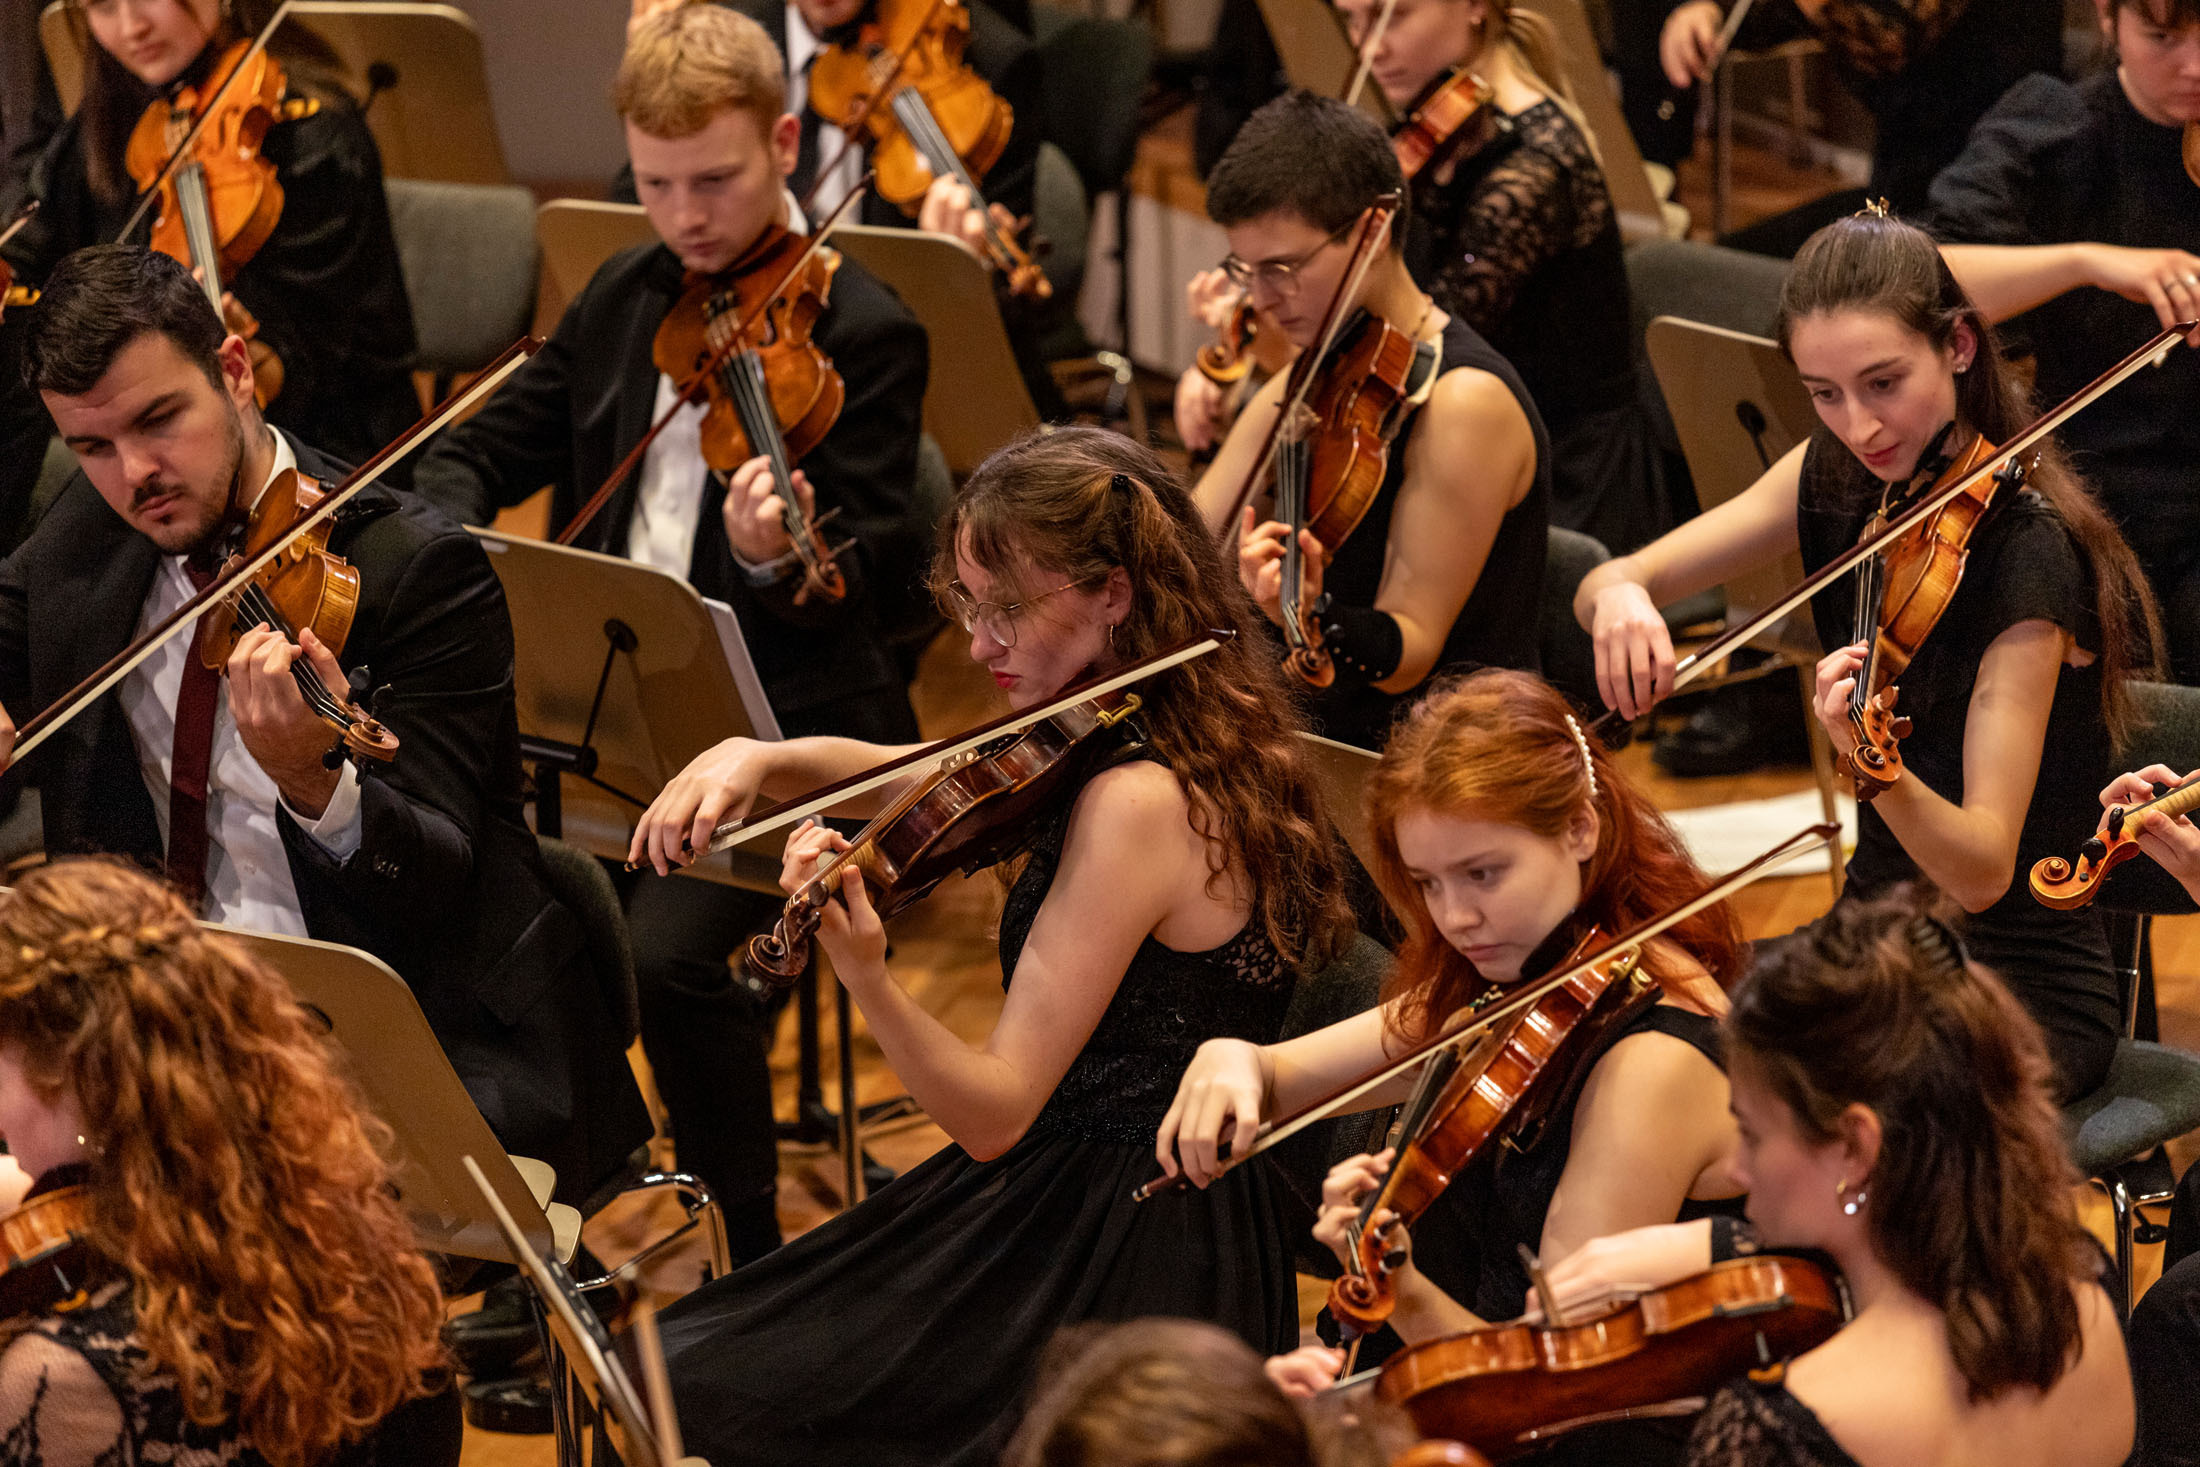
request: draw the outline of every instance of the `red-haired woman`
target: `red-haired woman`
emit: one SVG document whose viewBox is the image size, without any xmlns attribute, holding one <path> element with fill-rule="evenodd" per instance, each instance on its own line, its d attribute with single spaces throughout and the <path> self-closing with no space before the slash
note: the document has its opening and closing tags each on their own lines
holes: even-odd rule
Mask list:
<svg viewBox="0 0 2200 1467">
<path fill-rule="evenodd" d="M 177 1460 L 259 1467 L 456 1464 L 461 1430 L 453 1395 L 442 1391 L 439 1290 L 389 1186 L 385 1128 L 366 1115 L 284 982 L 203 933 L 176 895 L 130 867 L 100 861 L 70 861 L 36 870 L 0 902 L 0 1135 L 35 1182 L 31 1199 L 71 1186 L 83 1188 L 89 1263 L 72 1282 L 85 1292 L 6 1325 L 9 1340 L 0 1352 L 0 1462 L 46 1467 Z"/>
<path fill-rule="evenodd" d="M 1705 883 L 1669 826 L 1572 717 L 1562 696 L 1531 674 L 1488 669 L 1430 692 L 1395 732 L 1366 787 L 1377 884 L 1407 930 L 1381 1006 L 1293 1040 L 1262 1046 L 1221 1038 L 1201 1045 L 1157 1134 L 1159 1161 L 1203 1186 L 1215 1177 L 1220 1141 L 1242 1152 L 1265 1119 L 1296 1109 L 1397 1054 L 1519 982 L 1552 970 L 1590 924 L 1613 936 L 1690 896 Z M 1478 1161 L 1424 1217 L 1413 1260 L 1396 1278 L 1395 1331 L 1409 1344 L 1519 1314 L 1529 1283 L 1516 1244 L 1556 1259 L 1609 1230 L 1696 1216 L 1739 1191 L 1726 1172 L 1734 1134 L 1715 1043 L 1725 984 L 1739 975 L 1744 952 L 1732 915 L 1715 906 L 1649 944 L 1643 958 L 1664 996 L 1583 1060 L 1577 1088 L 1553 1107 L 1539 1144 Z M 1388 1158 L 1362 1155 L 1338 1165 L 1326 1184 L 1317 1236 L 1334 1248 Z M 1300 1352 L 1287 1374 L 1302 1389 L 1342 1363 L 1333 1353 Z M 1402 1083 L 1367 1104 L 1398 1103 Z"/>
</svg>

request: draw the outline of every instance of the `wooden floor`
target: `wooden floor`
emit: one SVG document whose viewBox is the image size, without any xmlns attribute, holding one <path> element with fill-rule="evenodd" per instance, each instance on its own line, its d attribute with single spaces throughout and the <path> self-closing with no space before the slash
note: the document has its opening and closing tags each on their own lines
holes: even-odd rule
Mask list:
<svg viewBox="0 0 2200 1467">
<path fill-rule="evenodd" d="M 950 883 L 893 922 L 893 969 L 914 996 L 954 1032 L 974 1041 L 988 1033 L 1002 1005 L 1001 976 L 994 948 L 1001 890 L 989 877 Z M 915 690 L 917 710 L 928 738 L 960 730 L 998 711 L 991 683 L 965 658 L 961 638 L 943 636 L 926 657 Z M 2155 928 L 2162 1038 L 2169 1043 L 2200 1051 L 2200 917 L 2160 921 Z M 1807 768 L 1686 781 L 1664 777 L 1650 762 L 1648 744 L 1639 744 L 1619 756 L 1665 809 L 1675 809 L 1789 793 L 1810 786 Z M 838 1209 L 840 1168 L 834 1154 L 789 1146 L 782 1149 L 779 1205 L 783 1229 L 790 1237 L 825 1220 Z M 1778 935 L 1814 919 L 1830 903 L 1830 882 L 1823 875 L 1769 879 L 1742 893 L 1735 903 L 1750 937 Z M 1743 222 L 1832 188 L 1831 176 L 1792 172 L 1778 159 L 1745 147 L 1738 150 L 1736 216 Z M 673 1219 L 669 1202 L 660 1208 L 615 1206 L 590 1224 L 587 1241 L 599 1256 L 614 1264 L 660 1233 Z M 468 1430 L 463 1467 L 551 1467 L 551 1438 L 510 1436 Z M 907 1168 L 947 1143 L 944 1134 L 927 1122 L 870 1136 L 870 1153 L 896 1170 Z M 857 1100 L 867 1103 L 891 1098 L 902 1088 L 858 1019 L 854 1038 Z M 675 1249 L 648 1272 L 649 1286 L 661 1300 L 683 1294 L 701 1275 L 700 1251 Z M 794 1114 L 796 1054 L 795 1025 L 788 1017 L 771 1060 L 780 1115 Z M 1681 197 L 1700 222 L 1709 218 L 1708 185 L 1700 165 L 1682 169 Z M 823 1035 L 826 1100 L 837 1108 L 837 1046 L 828 999 Z M 2079 1200 L 2090 1225 L 2108 1240 L 2106 1204 L 2089 1193 Z M 2158 1268 L 2158 1249 L 2143 1249 L 2138 1274 L 2149 1283 Z M 2180 1168 L 2192 1160 L 2191 1138 L 2173 1150 Z M 1311 1310 L 1322 1294 L 1302 1290 Z M 647 1081 L 638 1045 L 633 1060 Z"/>
</svg>

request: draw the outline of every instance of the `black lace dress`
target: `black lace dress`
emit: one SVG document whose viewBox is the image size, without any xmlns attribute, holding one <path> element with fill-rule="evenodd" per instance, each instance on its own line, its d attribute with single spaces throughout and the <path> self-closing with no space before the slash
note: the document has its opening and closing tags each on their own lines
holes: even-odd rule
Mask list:
<svg viewBox="0 0 2200 1467">
<path fill-rule="evenodd" d="M 1579 129 L 1554 102 L 1544 101 L 1511 117 L 1511 132 L 1451 168 L 1435 164 L 1414 178 L 1408 267 L 1444 310 L 1469 323 L 1516 368 L 1542 416 L 1552 444 L 1551 523 L 1592 535 L 1618 554 L 1646 543 L 1674 523 L 1650 424 L 1638 396 L 1631 303 L 1617 218 L 1600 166 Z"/>
<path fill-rule="evenodd" d="M 1023 1139 L 1000 1158 L 980 1163 L 952 1144 L 849 1211 L 760 1260 L 696 1291 L 665 1312 L 661 1328 L 686 1447 L 719 1467 L 991 1467 L 1020 1414 L 1030 1374 L 1051 1334 L 1067 1323 L 1166 1315 L 1200 1318 L 1229 1327 L 1266 1354 L 1292 1348 L 1298 1335 L 1290 1247 L 1263 1166 L 1239 1169 L 1205 1191 L 1176 1191 L 1136 1204 L 1130 1193 L 1153 1174 L 1152 1137 L 1198 1044 L 1217 1035 L 1267 1042 L 1277 1038 L 1292 986 L 1292 972 L 1256 927 L 1218 948 L 1186 954 L 1146 938 L 1094 1032 Z M 1006 902 L 999 941 L 1003 972 L 1010 977 L 1055 873 L 1070 820 L 1066 809 L 1042 835 Z"/>
<path fill-rule="evenodd" d="M 1858 1467 L 1856 1459 L 1841 1447 L 1814 1412 L 1786 1389 L 1783 1366 L 1768 1379 L 1746 1379 L 1728 1384 L 1715 1395 L 1699 1418 L 1687 1448 L 1686 1467 Z"/>
</svg>

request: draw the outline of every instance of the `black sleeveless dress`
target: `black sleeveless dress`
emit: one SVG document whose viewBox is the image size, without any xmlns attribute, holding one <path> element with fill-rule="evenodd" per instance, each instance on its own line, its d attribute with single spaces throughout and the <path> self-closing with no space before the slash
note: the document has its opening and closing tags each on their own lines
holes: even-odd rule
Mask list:
<svg viewBox="0 0 2200 1467">
<path fill-rule="evenodd" d="M 2068 855 L 2099 821 L 2098 791 L 2111 779 L 2112 749 L 2101 711 L 2102 672 L 2097 662 L 2081 668 L 2064 665 L 2056 682 L 2041 763 L 2008 889 L 1991 907 L 1961 919 L 1968 955 L 1994 969 L 2042 1026 L 2065 1099 L 2097 1088 L 2114 1053 L 2121 1008 L 2103 920 L 2098 907 L 2058 912 L 2035 901 L 2027 874 L 2044 855 Z M 1897 711 L 1912 719 L 1913 730 L 1900 747 L 1908 774 L 1953 803 L 1964 798 L 1963 749 L 1969 705 L 1985 649 L 2004 631 L 2030 619 L 2053 621 L 2089 651 L 2102 647 L 2090 572 L 2069 530 L 2047 501 L 2028 490 L 2007 504 L 1975 535 L 1961 585 L 1937 627 L 1900 678 Z M 1877 501 L 1879 486 L 1827 432 L 1819 430 L 1806 453 L 1799 486 L 1798 529 L 1804 568 L 1812 572 L 1854 544 Z M 1873 804 L 1864 804 L 1841 901 L 1867 899 L 1923 875 Z M 1855 577 L 1844 577 L 1814 599 L 1811 607 L 1822 645 L 1836 648 L 1854 640 Z"/>
<path fill-rule="evenodd" d="M 1430 678 L 1483 665 L 1540 671 L 1539 642 L 1540 608 L 1547 549 L 1552 452 L 1543 421 L 1519 374 L 1475 329 L 1454 315 L 1443 332 L 1439 373 L 1469 366 L 1498 376 L 1518 401 L 1535 437 L 1536 467 L 1531 489 L 1504 515 L 1472 591 L 1451 628 Z M 1369 511 L 1324 571 L 1323 592 L 1345 607 L 1372 607 L 1376 599 L 1387 555 L 1391 520 L 1405 476 L 1409 445 L 1422 420 L 1416 412 L 1391 444 L 1385 479 Z M 1322 735 L 1379 751 L 1395 718 L 1422 690 L 1390 695 L 1340 670 L 1334 684 L 1311 695 L 1308 709 Z"/>
<path fill-rule="evenodd" d="M 1232 1329 L 1265 1354 L 1294 1347 L 1298 1321 L 1289 1243 L 1263 1166 L 1237 1169 L 1211 1187 L 1132 1202 L 1131 1192 L 1154 1174 L 1153 1136 L 1199 1043 L 1223 1035 L 1265 1044 L 1278 1037 L 1292 987 L 1292 970 L 1252 924 L 1219 948 L 1187 954 L 1145 939 L 1097 1027 L 1024 1138 L 1000 1158 L 982 1163 L 951 1144 L 847 1213 L 679 1301 L 662 1316 L 662 1334 L 686 1448 L 720 1467 L 991 1467 L 1020 1415 L 1031 1374 L 1049 1337 L 1064 1324 L 1165 1314 L 1203 1319 Z M 1058 865 L 1070 818 L 1067 804 L 1038 840 L 1004 907 L 1000 939 L 1002 970 L 1010 978 Z"/>
</svg>

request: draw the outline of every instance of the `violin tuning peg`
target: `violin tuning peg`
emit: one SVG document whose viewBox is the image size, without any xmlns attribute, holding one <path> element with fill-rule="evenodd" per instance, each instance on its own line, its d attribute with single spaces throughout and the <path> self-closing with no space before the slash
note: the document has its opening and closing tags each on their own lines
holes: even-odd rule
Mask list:
<svg viewBox="0 0 2200 1467">
<path fill-rule="evenodd" d="M 1385 1273 L 1394 1273 L 1405 1265 L 1409 1257 L 1408 1250 L 1401 1248 L 1388 1251 L 1382 1255 L 1381 1263 Z"/>
<path fill-rule="evenodd" d="M 1895 738 L 1899 740 L 1908 738 L 1912 730 L 1912 721 L 1906 717 L 1898 717 L 1892 721 L 1890 728 Z"/>
<path fill-rule="evenodd" d="M 2105 858 L 2107 846 L 2097 835 L 2089 838 L 2080 845 L 2079 852 L 2081 858 L 2091 863 L 2097 864 Z"/>
</svg>

